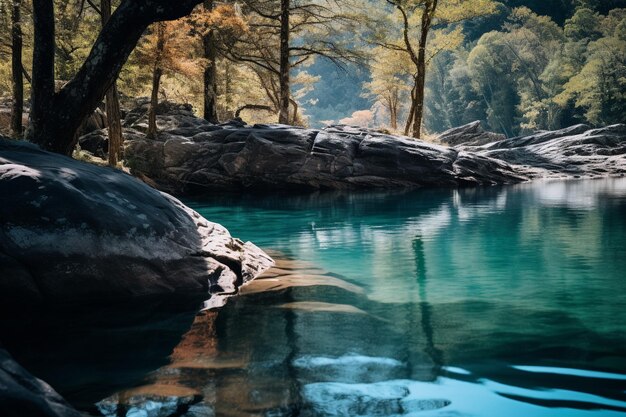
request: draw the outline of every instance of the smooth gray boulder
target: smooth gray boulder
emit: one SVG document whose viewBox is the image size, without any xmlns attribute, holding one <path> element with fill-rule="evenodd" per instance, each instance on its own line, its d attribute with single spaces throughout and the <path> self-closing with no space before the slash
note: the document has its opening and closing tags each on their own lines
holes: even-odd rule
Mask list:
<svg viewBox="0 0 626 417">
<path fill-rule="evenodd" d="M 215 189 L 261 189 L 266 188 L 325 189 L 391 188 L 404 187 L 484 185 L 515 183 L 526 180 L 525 176 L 515 173 L 507 163 L 487 157 L 428 143 L 345 126 L 337 126 L 319 130 L 277 125 L 256 125 L 243 128 L 225 126 L 219 130 L 199 132 L 192 136 L 176 136 L 166 132 L 160 136 L 160 140 L 134 140 L 125 142 L 125 155 L 133 172 L 151 177 L 161 187 L 176 193 L 192 193 Z"/>
<path fill-rule="evenodd" d="M 516 171 L 531 178 L 580 177 L 600 177 L 610 175 L 626 175 L 626 124 L 617 124 L 601 128 L 591 129 L 585 125 L 577 125 L 556 131 L 543 132 L 523 137 L 513 138 L 480 146 L 473 146 L 457 147 L 460 151 L 472 152 L 480 155 L 505 161 L 512 165 Z"/>
<path fill-rule="evenodd" d="M 79 417 L 84 416 L 72 407 L 55 391 L 49 385 L 35 377 L 14 361 L 7 351 L 0 347 L 0 415 L 7 417 Z"/>
<path fill-rule="evenodd" d="M 116 170 L 96 166 L 44 151 L 32 144 L 0 139 L 0 307 L 7 310 L 43 303 L 96 302 L 150 295 L 167 294 L 236 293 L 240 285 L 254 278 L 272 264 L 272 260 L 252 243 L 233 238 L 223 226 L 208 221 L 173 197 L 153 189 L 131 176 Z"/>
<path fill-rule="evenodd" d="M 440 143 L 451 146 L 462 145 L 460 144 L 471 145 L 480 145 L 492 142 L 500 141 L 506 139 L 506 135 L 485 131 L 482 127 L 480 121 L 475 121 L 462 126 L 452 128 L 438 135 L 437 139 Z"/>
</svg>

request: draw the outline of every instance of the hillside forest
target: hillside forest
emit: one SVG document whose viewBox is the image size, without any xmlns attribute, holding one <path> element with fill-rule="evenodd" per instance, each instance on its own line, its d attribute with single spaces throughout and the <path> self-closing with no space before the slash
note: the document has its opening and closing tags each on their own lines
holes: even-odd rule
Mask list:
<svg viewBox="0 0 626 417">
<path fill-rule="evenodd" d="M 253 0 L 223 1 L 205 0 L 180 19 L 151 23 L 141 35 L 107 94 L 106 113 L 119 113 L 119 102 L 131 97 L 150 96 L 152 103 L 167 100 L 192 104 L 198 115 L 214 123 L 240 117 L 249 123 L 281 123 L 314 127 L 342 123 L 379 129 L 422 138 L 478 119 L 485 128 L 511 137 L 535 130 L 552 130 L 578 123 L 605 125 L 626 121 L 626 0 L 344 0 Z M 37 108 L 29 97 L 38 68 L 52 68 L 55 88 L 59 90 L 79 75 L 102 29 L 119 5 L 117 0 L 0 0 L 0 129 L 15 136 L 24 136 L 27 124 L 37 123 Z M 34 49 L 36 15 L 51 6 L 47 43 L 52 41 L 53 65 L 32 65 L 45 57 Z"/>
</svg>

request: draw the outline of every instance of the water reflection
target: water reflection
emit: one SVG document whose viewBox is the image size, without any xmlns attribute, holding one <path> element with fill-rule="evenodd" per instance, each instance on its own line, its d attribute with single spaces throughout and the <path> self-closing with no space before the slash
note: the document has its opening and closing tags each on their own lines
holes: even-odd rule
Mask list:
<svg viewBox="0 0 626 417">
<path fill-rule="evenodd" d="M 170 364 L 154 373 L 144 386 L 120 393 L 99 405 L 112 416 L 142 411 L 141 406 L 172 408 L 172 397 L 185 407 L 185 416 L 213 415 L 242 416 L 258 415 L 279 416 L 430 415 L 451 416 L 580 416 L 626 412 L 625 373 L 617 358 L 625 358 L 623 335 L 606 336 L 582 327 L 580 322 L 559 311 L 539 312 L 533 310 L 511 309 L 506 302 L 458 302 L 446 304 L 430 304 L 424 291 L 417 303 L 391 304 L 374 301 L 362 293 L 352 291 L 352 284 L 338 285 L 339 279 L 311 265 L 290 261 L 281 261 L 263 278 L 250 284 L 242 296 L 232 300 L 223 310 L 200 314 L 172 355 Z M 299 286 L 293 276 L 317 277 L 317 286 Z M 600 367 L 616 372 L 588 371 L 577 368 Z M 416 280 L 423 282 L 427 269 L 420 267 Z M 508 312 L 506 324 L 490 318 L 501 316 Z M 266 281 L 288 283 L 277 289 Z M 416 238 L 417 265 L 421 262 L 419 244 Z"/>
<path fill-rule="evenodd" d="M 97 363 L 116 363 L 107 376 L 126 385 L 111 395 L 111 383 L 89 387 L 90 399 L 99 392 L 97 412 L 109 416 L 378 416 L 401 415 L 430 416 L 573 416 L 624 415 L 626 411 L 626 280 L 626 179 L 617 180 L 527 184 L 511 187 L 367 194 L 320 193 L 316 195 L 260 197 L 218 196 L 210 202 L 193 204 L 206 217 L 224 224 L 233 234 L 272 250 L 279 263 L 220 310 L 202 312 L 172 350 L 172 333 L 185 331 L 191 318 L 186 311 L 171 323 L 145 324 L 119 332 L 111 327 L 104 335 L 119 334 L 116 339 L 99 338 L 115 348 L 98 350 Z M 143 342 L 148 356 L 157 360 L 144 380 L 124 378 L 123 369 L 133 370 L 138 348 L 124 360 L 124 340 L 130 332 L 138 342 L 143 333 L 170 329 L 162 343 L 152 338 Z M 67 382 L 71 394 L 85 376 L 73 371 Z M 79 364 L 89 369 L 82 354 Z"/>
<path fill-rule="evenodd" d="M 626 179 L 594 181 L 533 183 L 513 187 L 384 194 L 320 194 L 311 196 L 247 199 L 228 205 L 223 200 L 197 206 L 206 216 L 226 224 L 234 233 L 333 271 L 334 275 L 365 289 L 365 296 L 334 286 L 293 287 L 282 296 L 280 292 L 259 299 L 243 297 L 221 312 L 218 319 L 238 324 L 222 336 L 258 340 L 286 341 L 287 350 L 278 362 L 286 367 L 283 375 L 293 382 L 287 403 L 310 415 L 368 414 L 377 415 L 399 414 L 397 406 L 407 411 L 463 415 L 584 415 L 590 410 L 626 412 L 623 380 L 600 377 L 593 381 L 579 374 L 590 370 L 626 375 L 626 337 L 623 326 L 626 303 L 624 274 L 626 263 Z M 378 398 L 376 408 L 344 409 L 340 397 L 362 404 L 365 398 Z M 277 349 L 270 343 L 261 343 L 251 356 L 262 358 Z M 240 325 L 248 317 L 263 325 L 263 329 Z M 384 358 L 401 362 L 402 366 L 380 367 Z M 266 308 L 276 304 L 293 306 L 287 311 Z M 433 398 L 416 397 L 413 393 L 433 391 Z M 470 406 L 465 395 L 473 396 L 478 406 Z M 335 403 L 335 414 L 330 413 L 328 403 Z M 565 368 L 583 370 L 577 373 L 561 371 Z M 257 369 L 254 360 L 247 369 Z"/>
</svg>

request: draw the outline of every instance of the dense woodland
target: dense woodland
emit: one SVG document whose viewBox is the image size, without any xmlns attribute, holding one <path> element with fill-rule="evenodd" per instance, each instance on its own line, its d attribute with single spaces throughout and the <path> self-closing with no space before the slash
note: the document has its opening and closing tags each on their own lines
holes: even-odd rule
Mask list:
<svg viewBox="0 0 626 417">
<path fill-rule="evenodd" d="M 46 145 L 41 135 L 52 136 L 76 131 L 82 120 L 105 96 L 111 138 L 121 137 L 119 101 L 126 97 L 149 96 L 153 104 L 165 99 L 191 103 L 199 115 L 214 123 L 240 116 L 249 122 L 275 122 L 316 127 L 334 123 L 355 124 L 420 137 L 480 119 L 486 128 L 512 136 L 539 129 L 555 129 L 581 122 L 599 126 L 622 122 L 626 113 L 626 1 L 620 0 L 345 0 L 295 0 L 183 1 L 151 14 L 125 0 L 0 0 L 0 97 L 12 116 L 3 113 L 2 129 Z M 61 146 L 52 149 L 68 154 L 76 141 L 71 137 Z M 154 112 L 150 113 L 150 135 L 156 134 Z M 30 122 L 20 114 L 23 106 Z"/>
</svg>

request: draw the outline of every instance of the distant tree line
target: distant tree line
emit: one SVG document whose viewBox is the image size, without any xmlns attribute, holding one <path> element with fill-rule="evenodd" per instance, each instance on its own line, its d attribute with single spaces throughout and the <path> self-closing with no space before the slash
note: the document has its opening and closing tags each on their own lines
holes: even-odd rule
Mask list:
<svg viewBox="0 0 626 417">
<path fill-rule="evenodd" d="M 474 3 L 475 9 L 470 9 L 471 2 L 448 2 L 453 6 L 444 11 L 445 0 L 441 0 L 439 5 L 441 12 L 434 17 L 429 40 L 423 47 L 426 58 L 424 93 L 424 123 L 421 127 L 414 113 L 418 70 L 415 58 L 397 25 L 385 25 L 371 64 L 371 81 L 365 84 L 365 94 L 374 99 L 372 123 L 419 137 L 418 126 L 425 132 L 438 132 L 479 119 L 487 128 L 511 136 L 534 130 L 556 129 L 577 123 L 603 125 L 626 122 L 626 8 L 606 9 L 606 15 L 601 14 L 587 2 L 571 8 L 571 13 L 560 26 L 548 16 L 539 15 L 527 7 L 508 9 L 495 2 Z M 498 15 L 501 20 L 500 27 L 478 35 L 472 32 L 474 22 L 466 22 L 468 18 L 489 23 L 489 15 Z M 407 22 L 402 12 L 388 18 Z M 409 39 L 423 39 L 423 35 L 411 35 Z M 403 129 L 397 124 L 401 118 L 406 124 Z"/>
<path fill-rule="evenodd" d="M 524 6 L 512 10 L 501 30 L 484 33 L 478 40 L 438 55 L 433 61 L 427 84 L 427 114 L 425 128 L 432 133 L 475 120 L 482 120 L 488 128 L 512 136 L 535 130 L 552 130 L 578 123 L 605 125 L 626 122 L 626 9 L 613 9 L 603 15 L 588 7 L 580 7 L 560 26 L 547 16 L 540 16 Z"/>
</svg>

